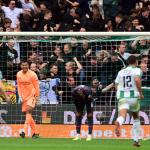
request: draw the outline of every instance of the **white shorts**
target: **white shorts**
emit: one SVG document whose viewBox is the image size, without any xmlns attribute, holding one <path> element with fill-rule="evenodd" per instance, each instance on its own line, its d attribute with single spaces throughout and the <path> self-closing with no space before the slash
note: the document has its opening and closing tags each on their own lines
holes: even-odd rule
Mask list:
<svg viewBox="0 0 150 150">
<path fill-rule="evenodd" d="M 138 98 L 121 98 L 123 99 L 119 99 L 118 107 L 118 111 L 120 111 L 122 109 L 126 109 L 132 112 L 138 112 L 140 109 L 140 104 Z"/>
</svg>

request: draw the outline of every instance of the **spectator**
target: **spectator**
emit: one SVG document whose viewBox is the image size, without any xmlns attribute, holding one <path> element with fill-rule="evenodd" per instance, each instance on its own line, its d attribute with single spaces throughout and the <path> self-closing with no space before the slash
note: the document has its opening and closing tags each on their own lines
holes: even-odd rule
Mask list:
<svg viewBox="0 0 150 150">
<path fill-rule="evenodd" d="M 118 57 L 122 62 L 125 68 L 126 64 L 126 61 L 131 54 L 130 54 L 124 51 L 126 51 L 126 45 L 124 44 L 120 44 L 118 47 L 118 54 L 117 52 L 118 56 Z"/>
<path fill-rule="evenodd" d="M 38 67 L 36 63 L 31 63 L 30 66 L 30 70 L 34 71 L 36 74 L 38 78 L 39 80 L 40 78 L 39 72 L 40 74 Z"/>
<path fill-rule="evenodd" d="M 52 64 L 50 67 L 50 69 L 47 76 L 49 78 L 60 78 L 59 71 L 59 69 L 57 65 L 56 64 Z"/>
<path fill-rule="evenodd" d="M 14 0 L 9 0 L 9 2 L 8 7 L 4 6 L 2 6 L 2 10 L 4 11 L 5 17 L 11 19 L 12 23 L 11 26 L 12 28 L 16 28 L 18 23 L 19 23 L 19 18 L 22 13 L 24 13 L 26 12 L 22 9 L 16 7 L 15 4 L 16 6 L 16 1 Z"/>
<path fill-rule="evenodd" d="M 101 79 L 102 85 L 105 85 L 103 86 L 107 85 L 112 84 L 110 83 L 114 82 L 115 79 L 117 75 L 118 71 L 119 71 L 123 68 L 123 64 L 121 60 L 118 59 L 118 54 L 113 52 L 111 55 L 111 56 L 108 61 L 109 62 L 107 62 L 104 64 L 103 64 L 101 72 L 102 72 L 101 75 Z"/>
<path fill-rule="evenodd" d="M 7 29 L 11 28 L 11 23 L 12 23 L 11 19 L 7 18 L 4 18 L 3 23 L 3 27 L 4 31 L 7 31 Z"/>
<path fill-rule="evenodd" d="M 61 66 L 64 61 L 62 58 L 63 56 L 62 57 L 62 52 L 61 47 L 56 45 L 54 48 L 54 50 L 51 56 L 50 57 L 50 61 L 49 59 L 50 64 L 56 63 L 56 64 L 60 66 L 60 64 Z"/>
<path fill-rule="evenodd" d="M 106 22 L 105 27 L 105 31 L 112 32 L 113 32 L 115 27 L 114 26 L 114 22 L 110 19 L 109 18 Z"/>
<path fill-rule="evenodd" d="M 80 52 L 81 54 L 81 56 L 84 62 L 84 58 L 85 59 L 91 58 L 90 57 L 92 53 L 92 50 L 89 46 L 89 44 L 87 40 L 83 40 Z M 80 59 L 81 59 L 81 58 L 80 57 Z"/>
<path fill-rule="evenodd" d="M 93 77 L 92 79 L 91 88 L 93 96 L 94 102 L 95 100 L 96 105 L 101 104 L 102 104 L 101 100 L 102 92 L 101 94 L 102 85 L 98 79 L 97 77 Z"/>
<path fill-rule="evenodd" d="M 64 62 L 72 61 L 72 60 L 74 56 L 73 51 L 72 53 L 72 48 L 70 44 L 65 44 L 64 46 L 63 53 L 64 51 L 63 58 Z"/>
<path fill-rule="evenodd" d="M 131 52 L 138 54 L 142 54 L 147 53 L 149 46 L 148 48 L 147 40 L 135 40 L 131 43 L 131 47 L 133 51 Z"/>
<path fill-rule="evenodd" d="M 39 10 L 37 10 L 37 6 L 35 4 L 33 0 L 18 0 L 21 2 L 23 10 L 24 9 L 25 10 L 34 11 L 35 13 Z"/>
<path fill-rule="evenodd" d="M 93 5 L 92 8 L 92 18 L 91 27 L 91 31 L 104 31 L 104 20 L 102 19 L 102 15 L 101 15 L 99 7 L 97 5 Z"/>
<path fill-rule="evenodd" d="M 142 58 L 140 55 L 141 61 L 142 62 L 148 64 L 149 58 L 148 60 L 148 55 L 142 55 Z"/>
<path fill-rule="evenodd" d="M 149 87 L 150 83 L 150 71 L 146 63 L 142 61 L 141 60 L 140 67 L 141 69 L 143 74 L 142 75 L 141 82 L 142 80 L 142 86 L 146 86 Z"/>
<path fill-rule="evenodd" d="M 47 10 L 44 14 L 44 17 L 41 22 L 39 22 L 38 26 L 37 24 L 37 29 L 35 30 L 46 31 L 44 32 L 49 31 L 59 30 L 55 28 L 57 28 L 55 23 L 53 19 L 52 20 L 53 15 L 51 11 Z"/>
<path fill-rule="evenodd" d="M 101 66 L 105 63 L 109 61 L 108 60 L 110 56 L 110 54 L 105 50 L 100 50 L 102 51 L 98 51 L 96 54 L 97 60 L 99 65 Z"/>
<path fill-rule="evenodd" d="M 78 61 L 76 57 L 73 58 L 74 62 L 67 62 L 65 65 L 65 71 L 63 77 L 66 77 L 62 80 L 65 81 L 67 76 L 71 76 L 75 77 L 76 81 L 78 81 L 77 85 L 78 84 L 79 84 L 83 82 L 85 74 L 84 73 L 83 67 L 82 66 L 79 61 Z M 77 65 L 77 69 L 76 67 Z"/>
<path fill-rule="evenodd" d="M 73 103 L 72 100 L 72 91 L 75 86 L 76 86 L 76 82 L 77 82 L 75 78 L 76 77 L 70 76 L 67 77 L 65 82 L 62 82 L 61 88 L 62 94 L 61 92 L 62 98 L 62 103 L 65 104 L 72 104 Z"/>
<path fill-rule="evenodd" d="M 150 25 L 149 27 L 150 21 L 150 12 L 148 8 L 143 8 L 141 14 L 141 21 L 144 27 L 144 31 L 150 31 Z"/>
<path fill-rule="evenodd" d="M 144 26 L 140 24 L 140 18 L 136 17 L 132 19 L 133 29 L 131 30 L 136 31 L 143 31 L 144 30 Z"/>
<path fill-rule="evenodd" d="M 90 11 L 88 1 L 90 0 L 76 0 L 75 2 L 71 2 L 71 0 L 66 0 L 66 2 L 67 2 L 73 7 L 78 7 L 83 11 L 83 15 L 90 15 Z"/>
<path fill-rule="evenodd" d="M 33 0 L 9 0 L 8 2 L 4 1 L 0 3 L 0 24 L 3 25 L 4 16 L 12 20 L 11 27 L 13 30 L 9 28 L 7 31 L 44 31 L 51 31 L 55 32 L 60 31 L 79 31 L 83 32 L 90 31 L 149 31 L 149 14 L 150 6 L 149 1 L 145 1 L 129 0 L 125 1 L 121 0 L 117 1 L 118 0 L 92 0 L 92 2 L 88 0 L 56 0 L 58 1 L 48 0 L 41 1 Z M 133 23 L 133 27 L 131 30 L 131 21 Z M 137 25 L 138 21 L 140 23 Z"/>
<path fill-rule="evenodd" d="M 123 16 L 122 14 L 119 14 L 115 16 L 115 31 L 123 31 L 124 27 L 124 23 Z"/>
<path fill-rule="evenodd" d="M 14 39 L 8 39 L 8 42 L 3 44 L 1 48 L 0 54 L 1 58 L 0 60 L 3 65 L 2 66 L 2 70 L 1 68 L 4 78 L 7 79 L 11 80 L 15 79 L 16 74 L 18 70 L 18 66 L 19 60 L 18 53 L 16 49 L 14 49 L 14 45 L 15 45 Z"/>
<path fill-rule="evenodd" d="M 103 4 L 103 0 L 92 0 L 91 3 L 91 5 L 97 5 L 98 6 L 103 19 L 104 19 L 104 15 Z"/>
<path fill-rule="evenodd" d="M 41 63 L 43 61 L 41 60 L 40 59 L 40 58 L 38 54 L 39 53 L 34 52 L 30 52 L 29 55 L 28 62 L 33 63 Z"/>
<path fill-rule="evenodd" d="M 97 59 L 97 57 L 93 55 L 92 55 L 89 60 L 87 58 L 85 61 L 86 65 L 85 65 L 86 79 L 85 79 L 88 85 L 89 84 L 90 84 L 93 77 L 94 76 L 98 77 L 99 81 L 100 80 L 101 70 L 101 66 L 99 66 Z"/>
</svg>

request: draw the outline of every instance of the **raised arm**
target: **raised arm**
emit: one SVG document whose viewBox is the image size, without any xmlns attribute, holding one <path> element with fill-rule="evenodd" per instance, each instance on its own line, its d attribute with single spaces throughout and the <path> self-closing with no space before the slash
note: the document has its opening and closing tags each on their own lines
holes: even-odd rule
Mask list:
<svg viewBox="0 0 150 150">
<path fill-rule="evenodd" d="M 136 46 L 138 42 L 138 40 L 135 40 L 131 43 L 131 47 L 134 49 L 136 49 Z"/>
<path fill-rule="evenodd" d="M 83 69 L 82 65 L 81 64 L 77 59 L 75 56 L 73 59 L 75 62 L 79 70 L 80 68 L 80 70 Z"/>
<path fill-rule="evenodd" d="M 38 9 L 36 5 L 33 0 L 29 0 L 29 2 L 33 5 L 34 9 L 34 13 L 38 13 Z"/>
<path fill-rule="evenodd" d="M 66 2 L 68 2 L 70 4 L 72 5 L 70 6 L 77 7 L 79 6 L 79 3 L 77 2 L 71 2 L 70 0 L 66 0 Z"/>
</svg>

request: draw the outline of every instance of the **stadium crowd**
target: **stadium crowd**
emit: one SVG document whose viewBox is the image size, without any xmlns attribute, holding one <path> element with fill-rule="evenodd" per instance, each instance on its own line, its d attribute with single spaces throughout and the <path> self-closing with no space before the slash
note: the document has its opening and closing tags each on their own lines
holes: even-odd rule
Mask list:
<svg viewBox="0 0 150 150">
<path fill-rule="evenodd" d="M 70 42 L 38 42 L 33 39 L 27 40 L 27 42 L 18 42 L 16 37 L 7 36 L 5 37 L 0 37 L 0 61 L 1 79 L 12 80 L 16 80 L 16 74 L 19 69 L 20 60 L 27 59 L 30 63 L 30 69 L 36 72 L 40 80 L 44 80 L 48 78 L 60 78 L 61 82 L 61 87 L 58 94 L 62 95 L 64 103 L 70 103 L 71 91 L 73 86 L 80 84 L 86 84 L 91 86 L 95 94 L 95 98 L 99 103 L 107 100 L 100 100 L 108 97 L 108 92 L 106 96 L 101 91 L 102 88 L 113 82 L 119 70 L 126 66 L 126 59 L 132 54 L 140 55 L 140 60 L 139 64 L 143 71 L 143 82 L 146 87 L 148 84 L 149 73 L 149 48 L 150 40 L 138 40 L 115 42 L 114 41 L 108 42 L 89 42 L 88 40 L 84 40 L 80 43 L 76 37 L 71 37 Z M 91 31 L 138 31 L 150 31 L 150 0 L 71 0 L 13 0 L 0 0 L 0 32 L 37 31 L 51 32 L 64 31 L 78 31 L 82 32 Z M 41 37 L 48 41 L 49 37 Z"/>
<path fill-rule="evenodd" d="M 150 31 L 150 0 L 39 0 L 0 0 L 0 31 L 42 31 L 46 32 L 51 31 L 55 32 L 60 31 L 79 31 L 83 32 L 88 31 L 123 31 L 121 32 L 128 31 Z"/>
<path fill-rule="evenodd" d="M 53 79 L 60 78 L 60 88 L 54 87 L 54 90 L 59 93 L 56 93 L 63 96 L 62 103 L 71 103 L 71 92 L 73 87 L 83 84 L 88 85 L 92 88 L 94 94 L 94 98 L 97 102 L 102 104 L 107 102 L 106 98 L 110 99 L 110 94 L 115 94 L 110 92 L 102 93 L 102 89 L 114 81 L 118 72 L 127 65 L 126 60 L 132 53 L 139 57 L 139 67 L 141 67 L 143 74 L 142 78 L 143 86 L 149 86 L 150 76 L 149 66 L 150 64 L 150 50 L 149 52 L 150 41 L 145 39 L 138 40 L 120 41 L 115 41 L 101 42 L 97 41 L 93 42 L 89 41 L 86 39 L 78 40 L 78 37 L 71 37 L 65 42 L 65 37 L 52 42 L 48 40 L 47 42 L 39 41 L 34 40 L 36 39 L 30 39 L 30 41 L 18 42 L 15 37 L 3 37 L 3 41 L 0 45 L 0 66 L 1 74 L 3 75 L 2 79 L 11 80 L 16 80 L 16 74 L 19 69 L 20 71 L 20 60 L 27 60 L 30 64 L 30 69 L 36 72 L 39 80 Z M 115 100 L 113 95 L 113 104 Z M 8 41 L 4 43 L 4 39 Z"/>
</svg>

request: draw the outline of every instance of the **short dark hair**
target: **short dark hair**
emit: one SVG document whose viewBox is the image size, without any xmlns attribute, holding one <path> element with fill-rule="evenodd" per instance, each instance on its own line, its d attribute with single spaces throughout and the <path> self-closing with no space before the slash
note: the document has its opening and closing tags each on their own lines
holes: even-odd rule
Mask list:
<svg viewBox="0 0 150 150">
<path fill-rule="evenodd" d="M 4 24 L 8 23 L 12 23 L 12 20 L 8 18 L 4 18 L 4 23 L 3 21 Z"/>
<path fill-rule="evenodd" d="M 24 63 L 28 63 L 30 66 L 30 62 L 29 64 L 28 60 L 21 60 L 20 65 L 22 65 Z"/>
<path fill-rule="evenodd" d="M 53 66 L 57 66 L 57 67 L 59 66 L 55 63 L 54 63 L 50 65 L 50 70 Z"/>
<path fill-rule="evenodd" d="M 129 65 L 132 65 L 136 63 L 138 59 L 137 58 L 136 56 L 132 55 L 128 57 L 127 62 Z"/>
</svg>

